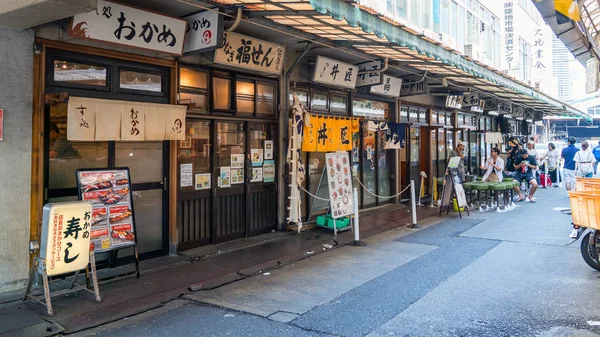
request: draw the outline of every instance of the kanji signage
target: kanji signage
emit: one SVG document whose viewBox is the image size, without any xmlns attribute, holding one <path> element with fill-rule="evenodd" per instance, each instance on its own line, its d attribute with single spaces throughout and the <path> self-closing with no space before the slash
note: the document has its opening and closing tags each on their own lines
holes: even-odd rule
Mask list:
<svg viewBox="0 0 600 337">
<path fill-rule="evenodd" d="M 327 116 L 308 115 L 304 122 L 304 136 L 302 142 L 302 151 L 307 152 L 321 152 L 348 151 L 352 150 L 352 144 L 353 134 L 359 131 L 359 121 L 355 118 L 335 118 Z"/>
<path fill-rule="evenodd" d="M 358 66 L 331 59 L 326 57 L 318 56 L 314 69 L 313 78 L 312 77 L 313 82 L 334 86 L 353 89 L 356 85 L 358 74 Z"/>
<path fill-rule="evenodd" d="M 229 32 L 223 32 L 222 47 L 216 50 L 214 58 L 215 63 L 231 66 L 272 74 L 281 74 L 285 57 L 285 48 L 282 46 L 240 34 Z"/>
<path fill-rule="evenodd" d="M 533 59 L 532 76 L 534 87 L 538 90 L 546 91 L 551 90 L 552 82 L 548 80 L 552 77 L 552 34 L 550 28 L 545 26 L 541 26 L 533 30 Z"/>
<path fill-rule="evenodd" d="M 404 79 L 401 87 L 400 96 L 406 96 L 423 94 L 427 94 L 427 83 L 425 78 L 421 78 L 417 79 L 416 78 L 410 79 Z"/>
<path fill-rule="evenodd" d="M 387 75 L 383 75 L 383 83 L 378 85 L 374 85 L 370 87 L 370 93 L 393 97 L 399 97 L 402 85 L 402 80 L 403 79 Z"/>
<path fill-rule="evenodd" d="M 182 55 L 187 24 L 185 20 L 158 14 L 133 7 L 103 0 L 98 0 L 96 10 L 87 13 L 75 15 L 72 20 L 69 35 L 74 38 L 78 38 L 95 40 L 152 50 L 179 56 Z"/>
<path fill-rule="evenodd" d="M 500 114 L 512 114 L 513 110 L 513 106 L 511 102 L 507 101 L 503 101 L 505 102 L 500 103 L 498 107 Z"/>
<path fill-rule="evenodd" d="M 67 139 L 78 141 L 113 141 L 124 140 L 133 141 L 156 140 L 185 140 L 185 119 L 187 110 L 187 106 L 109 100 L 77 97 L 71 96 L 69 100 L 67 115 Z"/>
<path fill-rule="evenodd" d="M 85 269 L 89 261 L 90 242 L 92 221 L 92 205 L 88 202 L 67 202 L 63 203 L 52 203 L 45 205 L 43 211 L 42 234 L 42 241 L 40 252 L 40 258 L 45 259 L 47 272 L 48 276 L 60 275 Z"/>
<path fill-rule="evenodd" d="M 2 109 L 0 109 L 0 141 L 3 140 L 3 122 L 4 110 Z"/>
<path fill-rule="evenodd" d="M 373 85 L 377 85 L 383 83 L 383 72 L 376 72 L 382 68 L 380 61 L 371 61 L 369 62 L 357 64 L 359 74 L 358 74 L 356 82 L 356 87 L 359 87 Z M 368 70 L 376 71 L 371 73 L 367 72 Z"/>
<path fill-rule="evenodd" d="M 185 43 L 184 48 L 184 53 L 189 53 L 194 52 L 199 53 L 216 49 L 221 46 L 223 32 L 222 31 L 222 18 L 217 9 L 205 11 L 183 18 L 188 21 L 187 22 Z"/>
<path fill-rule="evenodd" d="M 456 94 L 448 94 L 446 98 L 445 106 L 449 108 L 457 109 L 461 109 L 463 102 L 463 94 L 458 93 Z"/>
<path fill-rule="evenodd" d="M 599 75 L 600 69 L 598 59 L 594 57 L 587 60 L 586 65 L 586 93 L 589 94 L 596 92 L 600 87 L 600 79 Z M 1 127 L 0 129 L 0 141 L 1 139 Z M 1 123 L 1 117 L 0 119 L 0 125 Z M 0 112 L 1 115 L 1 109 Z"/>
<path fill-rule="evenodd" d="M 504 0 L 504 38 L 503 61 L 503 70 L 512 70 L 519 69 L 519 62 L 520 58 L 519 49 L 519 36 L 516 32 L 513 24 L 515 15 L 514 4 L 514 0 Z"/>
<path fill-rule="evenodd" d="M 95 252 L 100 252 L 129 247 L 136 245 L 136 235 L 130 177 L 128 168 L 119 168 L 115 169 L 95 169 L 77 170 L 76 175 L 80 200 L 87 201 L 91 206 L 91 217 L 90 221 L 91 227 L 91 245 Z"/>
</svg>

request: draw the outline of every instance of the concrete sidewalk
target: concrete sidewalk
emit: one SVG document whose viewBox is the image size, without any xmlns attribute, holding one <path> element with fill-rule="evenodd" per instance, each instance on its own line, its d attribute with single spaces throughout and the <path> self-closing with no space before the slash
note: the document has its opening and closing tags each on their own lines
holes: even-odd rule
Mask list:
<svg viewBox="0 0 600 337">
<path fill-rule="evenodd" d="M 341 233 L 334 239 L 332 231 L 320 228 L 298 234 L 272 233 L 261 236 L 203 248 L 190 252 L 185 256 L 166 257 L 142 262 L 142 275 L 140 279 L 130 276 L 119 278 L 114 277 L 100 284 L 102 303 L 95 303 L 92 293 L 80 292 L 52 299 L 55 317 L 47 317 L 45 307 L 37 303 L 16 301 L 11 303 L 0 305 L 0 336 L 50 336 L 59 333 L 67 334 L 83 330 L 144 312 L 161 306 L 170 301 L 198 290 L 211 289 L 298 261 L 324 252 L 324 244 L 333 244 L 334 248 L 352 243 L 354 236 L 350 231 Z M 396 228 L 404 226 L 411 221 L 412 215 L 409 207 L 398 205 L 390 205 L 361 213 L 361 238 L 365 238 Z M 437 208 L 420 207 L 417 211 L 418 220 L 437 214 Z M 99 273 L 107 274 L 126 271 L 133 266 L 125 266 L 118 270 L 104 270 Z M 22 297 L 23 292 L 17 294 Z"/>
</svg>

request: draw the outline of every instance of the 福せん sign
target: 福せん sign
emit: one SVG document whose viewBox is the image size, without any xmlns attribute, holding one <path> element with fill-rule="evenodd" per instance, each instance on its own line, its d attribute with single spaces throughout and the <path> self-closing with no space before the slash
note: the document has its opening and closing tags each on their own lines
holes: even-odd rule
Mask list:
<svg viewBox="0 0 600 337">
<path fill-rule="evenodd" d="M 92 207 L 91 203 L 83 201 L 77 202 L 51 203 L 44 206 L 43 212 L 42 243 L 40 251 L 40 258 L 45 259 L 48 276 L 59 275 L 84 269 L 89 262 L 90 240 L 92 217 Z"/>
<path fill-rule="evenodd" d="M 222 41 L 222 22 L 217 8 L 212 10 L 205 11 L 189 16 L 183 18 L 187 21 L 186 36 L 184 48 L 184 53 L 194 52 L 198 53 L 216 49 Z"/>
<path fill-rule="evenodd" d="M 183 53 L 184 42 L 187 23 L 185 20 L 158 14 L 113 2 L 102 0 L 98 0 L 96 10 L 87 13 L 75 15 L 72 20 L 71 28 L 69 33 L 70 37 L 95 40 L 152 50 L 179 56 Z"/>
<path fill-rule="evenodd" d="M 358 75 L 358 66 L 350 64 L 320 56 L 318 56 L 315 66 L 312 80 L 314 82 L 334 86 L 354 89 L 356 84 Z"/>
<path fill-rule="evenodd" d="M 251 70 L 272 74 L 281 74 L 285 55 L 285 49 L 283 46 L 271 43 L 251 37 L 229 32 L 223 32 L 222 47 L 215 51 L 214 62 L 220 64 L 238 67 Z"/>
</svg>

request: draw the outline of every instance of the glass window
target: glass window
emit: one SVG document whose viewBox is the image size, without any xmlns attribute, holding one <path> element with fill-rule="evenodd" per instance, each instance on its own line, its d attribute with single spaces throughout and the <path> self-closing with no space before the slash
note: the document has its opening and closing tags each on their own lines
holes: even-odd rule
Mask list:
<svg viewBox="0 0 600 337">
<path fill-rule="evenodd" d="M 405 123 L 409 121 L 408 116 L 408 107 L 401 107 L 400 110 L 400 122 L 404 122 Z"/>
<path fill-rule="evenodd" d="M 421 27 L 425 29 L 431 29 L 432 19 L 431 20 L 432 6 L 432 1 L 419 1 L 419 2 L 421 6 Z"/>
<path fill-rule="evenodd" d="M 268 84 L 263 84 L 259 83 L 257 86 L 258 108 L 258 114 L 274 114 L 275 109 L 274 106 L 274 97 L 275 89 L 274 85 Z"/>
<path fill-rule="evenodd" d="M 410 12 L 410 22 L 415 26 L 420 28 L 421 26 L 419 20 L 420 19 L 419 14 L 419 1 L 411 1 Z"/>
<path fill-rule="evenodd" d="M 312 110 L 327 111 L 328 111 L 329 105 L 329 101 L 328 94 L 326 93 L 321 92 L 313 91 L 311 99 L 312 109 Z"/>
<path fill-rule="evenodd" d="M 386 133 L 381 131 L 377 133 L 379 138 L 377 144 L 377 153 L 378 183 L 378 195 L 383 196 L 389 196 L 391 191 L 390 170 L 390 163 L 387 159 L 387 151 L 383 148 L 386 140 Z M 390 199 L 380 199 L 379 202 L 388 202 Z"/>
<path fill-rule="evenodd" d="M 178 158 L 179 164 L 191 163 L 194 177 L 194 186 L 188 187 L 180 187 L 181 190 L 196 190 L 209 189 L 211 186 L 207 179 L 200 177 L 196 177 L 197 174 L 207 174 L 211 173 L 211 122 L 205 121 L 186 121 L 186 141 L 178 141 Z"/>
<path fill-rule="evenodd" d="M 214 77 L 213 80 L 213 100 L 215 109 L 224 110 L 231 110 L 231 80 L 222 78 Z"/>
<path fill-rule="evenodd" d="M 157 92 L 162 92 L 162 76 L 158 74 L 147 73 L 125 70 L 120 70 L 120 83 L 119 87 L 122 89 L 138 90 L 142 91 Z"/>
<path fill-rule="evenodd" d="M 458 33 L 457 35 L 457 24 L 455 24 L 457 19 L 457 10 L 458 4 L 454 1 L 451 2 L 450 13 L 450 25 L 449 23 L 450 29 L 450 36 L 454 36 L 457 40 Z"/>
<path fill-rule="evenodd" d="M 332 94 L 331 105 L 331 111 L 334 113 L 342 113 L 347 114 L 348 112 L 348 106 L 347 97 L 345 96 Z"/>
<path fill-rule="evenodd" d="M 419 122 L 422 123 L 427 123 L 427 114 L 428 110 L 420 109 L 419 112 Z"/>
<path fill-rule="evenodd" d="M 183 91 L 180 95 L 179 104 L 188 104 L 192 105 L 191 109 L 201 112 L 208 112 L 207 105 L 207 98 L 206 94 L 184 93 Z"/>
<path fill-rule="evenodd" d="M 145 141 L 143 142 L 116 142 L 116 167 L 129 167 L 131 176 L 131 181 L 134 183 L 161 182 L 163 178 L 163 141 Z"/>
<path fill-rule="evenodd" d="M 450 16 L 449 4 L 449 0 L 441 0 L 441 11 L 440 15 L 441 25 L 441 31 L 443 34 L 447 34 L 450 32 L 449 29 L 451 19 Z"/>
<path fill-rule="evenodd" d="M 295 89 L 297 90 L 292 90 L 292 92 L 290 94 L 290 106 L 293 106 L 293 97 L 294 91 L 296 95 L 305 108 L 308 108 L 308 90 L 301 90 Z"/>
<path fill-rule="evenodd" d="M 192 69 L 186 68 L 180 68 L 180 86 L 201 89 L 207 89 L 208 79 L 208 74 L 203 71 L 197 71 Z"/>
<path fill-rule="evenodd" d="M 409 108 L 409 121 L 412 122 L 418 122 L 418 109 L 414 108 Z"/>
<path fill-rule="evenodd" d="M 58 60 L 54 60 L 54 67 L 53 80 L 56 82 L 64 82 L 73 84 L 77 84 L 99 86 L 107 86 L 107 69 L 104 67 L 80 63 L 75 63 Z"/>
<path fill-rule="evenodd" d="M 269 153 L 268 153 L 265 145 L 265 141 L 269 140 L 273 140 L 275 132 L 273 124 L 257 123 L 249 123 L 249 140 L 251 152 L 251 155 L 254 156 L 256 152 L 262 153 L 263 163 L 257 164 L 253 162 L 253 166 L 263 166 L 264 170 L 264 162 L 269 161 L 274 161 L 275 149 L 271 148 Z M 274 180 L 269 181 L 265 181 L 265 173 L 263 170 L 263 181 L 271 183 L 274 183 Z M 274 174 L 274 178 L 278 175 Z"/>
<path fill-rule="evenodd" d="M 217 122 L 217 159 L 218 173 L 217 186 L 219 187 L 232 185 L 234 178 L 236 182 L 239 178 L 239 171 L 234 170 L 241 170 L 242 178 L 241 184 L 243 181 L 243 176 L 244 168 L 232 169 L 232 155 L 244 155 L 245 159 L 244 132 L 244 123 L 237 123 Z"/>
<path fill-rule="evenodd" d="M 363 131 L 363 137 L 362 166 L 362 172 L 363 174 L 362 181 L 366 188 L 373 193 L 376 193 L 376 174 L 375 170 L 377 166 L 376 139 L 376 132 L 367 131 Z M 364 193 L 364 205 L 372 205 L 376 203 L 376 199 L 371 193 Z"/>
<path fill-rule="evenodd" d="M 237 81 L 236 84 L 236 97 L 237 111 L 241 113 L 255 113 L 255 86 L 253 82 Z"/>
<path fill-rule="evenodd" d="M 370 100 L 364 99 L 353 99 L 353 115 L 365 117 L 370 119 L 386 120 L 386 112 L 389 112 L 389 104 L 387 103 Z"/>
<path fill-rule="evenodd" d="M 465 42 L 466 32 L 466 15 L 464 7 L 463 7 L 459 5 L 457 7 L 457 24 L 458 22 L 457 32 L 456 37 L 457 35 L 457 42 L 459 47 L 460 47 L 464 46 Z"/>
<path fill-rule="evenodd" d="M 406 19 L 407 17 L 407 0 L 396 0 L 396 4 L 395 8 L 396 16 L 401 19 Z"/>
</svg>

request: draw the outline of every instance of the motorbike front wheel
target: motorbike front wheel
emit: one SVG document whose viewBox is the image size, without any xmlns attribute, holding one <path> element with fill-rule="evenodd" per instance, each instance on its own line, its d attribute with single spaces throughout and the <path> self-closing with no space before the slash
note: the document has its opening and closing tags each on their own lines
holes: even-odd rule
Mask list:
<svg viewBox="0 0 600 337">
<path fill-rule="evenodd" d="M 600 263 L 598 260 L 599 256 L 595 246 L 599 244 L 597 236 L 596 238 L 596 244 L 590 247 L 590 236 L 593 232 L 588 232 L 581 240 L 580 250 L 583 258 L 586 263 L 591 267 L 596 270 L 600 271 Z"/>
</svg>

